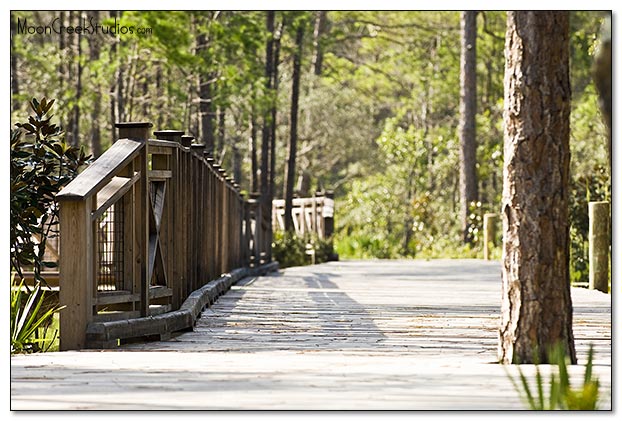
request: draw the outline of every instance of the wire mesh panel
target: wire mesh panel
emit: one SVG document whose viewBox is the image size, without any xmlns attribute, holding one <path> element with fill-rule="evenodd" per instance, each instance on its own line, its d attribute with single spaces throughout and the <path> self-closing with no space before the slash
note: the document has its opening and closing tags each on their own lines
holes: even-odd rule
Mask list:
<svg viewBox="0 0 622 421">
<path fill-rule="evenodd" d="M 97 286 L 98 291 L 105 291 L 124 290 L 124 285 L 123 269 L 124 267 L 124 237 L 123 235 L 124 229 L 123 225 L 124 217 L 123 203 L 117 203 L 108 208 L 97 220 L 97 255 L 98 271 L 97 275 L 98 279 Z"/>
</svg>

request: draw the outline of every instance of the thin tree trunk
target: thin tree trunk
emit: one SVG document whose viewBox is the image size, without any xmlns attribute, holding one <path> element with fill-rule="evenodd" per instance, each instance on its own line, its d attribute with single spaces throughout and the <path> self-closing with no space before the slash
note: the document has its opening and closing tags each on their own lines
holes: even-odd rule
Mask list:
<svg viewBox="0 0 622 421">
<path fill-rule="evenodd" d="M 268 181 L 269 179 L 268 174 L 269 164 L 270 140 L 271 128 L 270 123 L 271 109 L 267 109 L 264 115 L 264 124 L 262 130 L 261 161 L 260 187 L 262 202 L 265 208 L 265 201 L 270 200 L 268 196 L 269 190 Z M 266 15 L 266 28 L 269 35 L 266 45 L 266 53 L 265 76 L 266 91 L 269 96 L 273 94 L 273 76 L 274 67 L 273 63 L 274 35 L 274 25 L 275 11 L 268 11 Z"/>
<path fill-rule="evenodd" d="M 548 363 L 548 352 L 551 347 L 561 344 L 574 365 L 576 361 L 572 324 L 572 309 L 569 274 L 569 224 L 568 219 L 569 191 L 569 123 L 571 92 L 569 74 L 569 12 L 521 12 L 508 12 L 506 40 L 505 101 L 504 118 L 505 133 L 503 198 L 502 202 L 504 238 L 503 253 L 502 318 L 500 333 L 499 359 L 505 363 L 533 363 L 536 358 L 542 363 Z"/>
<path fill-rule="evenodd" d="M 102 87 L 96 82 L 95 88 L 97 92 L 93 97 L 93 105 L 91 113 L 91 133 L 90 137 L 91 147 L 91 152 L 95 158 L 99 157 L 102 153 L 101 140 L 101 130 L 99 117 L 101 113 L 101 97 L 99 93 Z M 100 58 L 100 39 L 94 35 L 89 37 L 88 38 L 90 51 L 89 52 L 89 59 L 91 63 L 98 61 Z M 99 11 L 92 11 L 93 19 L 97 22 L 99 22 Z"/>
<path fill-rule="evenodd" d="M 280 58 L 280 53 L 281 41 L 285 25 L 285 21 L 283 17 L 276 34 L 274 45 L 274 56 L 272 77 L 273 79 L 272 85 L 274 91 L 275 99 L 272 104 L 271 115 L 270 140 L 270 154 L 269 187 L 269 193 L 271 200 L 274 198 L 274 194 L 275 188 L 274 183 L 275 177 L 276 155 L 276 145 L 277 141 L 276 136 L 277 119 L 278 101 L 277 102 L 279 85 L 279 74 L 278 70 Z M 270 216 L 271 221 L 271 212 L 269 212 Z"/>
<path fill-rule="evenodd" d="M 66 67 L 65 48 L 66 48 L 64 31 L 60 31 L 59 36 L 59 52 L 61 59 L 58 66 L 59 80 L 59 91 L 60 95 L 63 95 L 64 89 L 64 83 L 66 75 Z M 62 10 L 59 14 L 59 18 L 60 22 L 66 22 L 65 14 Z"/>
<path fill-rule="evenodd" d="M 312 62 L 313 67 L 315 76 L 320 76 L 322 72 L 323 60 L 323 50 L 321 42 L 322 35 L 323 35 L 326 29 L 326 19 L 327 11 L 317 11 L 316 14 L 314 27 L 313 40 L 313 44 L 314 52 Z"/>
<path fill-rule="evenodd" d="M 473 201 L 477 201 L 478 195 L 478 189 L 476 169 L 476 143 L 475 134 L 476 94 L 476 21 L 477 11 L 464 11 L 461 16 L 461 44 L 460 101 L 460 123 L 459 127 L 460 139 L 460 187 L 461 209 L 461 225 L 464 243 L 470 242 L 468 217 L 469 213 L 469 204 Z"/>
<path fill-rule="evenodd" d="M 76 94 L 74 110 L 73 140 L 73 145 L 78 146 L 80 142 L 79 138 L 80 134 L 80 128 L 81 110 L 80 105 L 82 94 L 82 74 L 83 70 L 82 61 L 82 47 L 81 42 L 82 36 L 80 33 L 76 36 L 77 50 L 77 61 Z M 80 21 L 81 17 L 81 12 L 77 12 L 77 20 Z"/>
<path fill-rule="evenodd" d="M 116 74 L 119 70 L 120 65 L 117 56 L 117 43 L 113 42 L 110 48 L 110 60 L 117 63 L 117 69 L 115 70 L 115 74 L 112 81 L 111 81 L 109 93 L 110 101 L 110 121 L 112 143 L 117 140 L 117 132 L 115 124 L 117 121 L 117 85 L 118 78 Z M 116 17 L 116 12 L 112 11 L 114 12 L 110 12 L 110 17 L 112 18 Z"/>
<path fill-rule="evenodd" d="M 226 111 L 225 107 L 221 105 L 218 112 L 218 139 L 217 137 L 218 144 L 217 148 L 218 154 L 224 156 L 225 142 L 225 131 L 226 115 Z"/>
<path fill-rule="evenodd" d="M 293 231 L 292 204 L 295 178 L 297 143 L 298 109 L 300 84 L 301 64 L 301 59 L 303 51 L 304 33 L 304 22 L 299 24 L 296 34 L 296 50 L 293 57 L 292 90 L 291 102 L 290 125 L 289 153 L 285 176 L 285 190 L 284 194 L 285 200 L 285 204 L 284 227 L 286 231 Z"/>
<path fill-rule="evenodd" d="M 156 87 L 155 85 L 156 93 L 156 103 L 161 104 L 163 103 L 163 97 L 162 74 L 162 63 L 160 59 L 156 63 L 156 77 L 155 81 Z M 162 112 L 157 112 L 156 123 L 157 130 L 162 130 L 163 124 L 163 119 Z"/>
<path fill-rule="evenodd" d="M 260 188 L 260 205 L 262 209 L 262 225 L 267 231 L 265 240 L 266 252 L 268 253 L 267 260 L 271 261 L 271 246 L 272 236 L 271 217 L 272 197 L 271 189 L 269 183 L 270 178 L 269 174 L 271 143 L 271 111 L 272 107 L 264 110 L 263 126 L 262 130 Z M 270 97 L 270 101 L 276 101 L 273 83 L 274 61 L 274 29 L 275 11 L 268 11 L 266 14 L 266 29 L 268 33 L 268 38 L 266 44 L 265 80 L 266 88 L 266 92 Z"/>
<path fill-rule="evenodd" d="M 273 235 L 272 224 L 272 200 L 274 199 L 275 183 L 276 149 L 276 134 L 277 116 L 278 94 L 278 71 L 281 41 L 282 36 L 285 24 L 282 16 L 282 20 L 274 42 L 274 50 L 272 78 L 272 83 L 274 96 L 271 109 L 270 132 L 270 151 L 269 160 L 270 162 L 268 188 L 268 198 L 265 202 L 264 214 L 266 226 L 268 226 L 267 238 L 268 244 L 272 244 Z M 268 261 L 272 261 L 272 250 L 269 246 L 268 255 Z"/>
<path fill-rule="evenodd" d="M 214 140 L 214 122 L 213 101 L 212 84 L 210 80 L 211 73 L 206 76 L 201 75 L 199 83 L 200 87 L 199 91 L 200 99 L 201 131 L 203 140 L 206 146 L 206 150 L 214 154 L 215 143 Z"/>
<path fill-rule="evenodd" d="M 233 176 L 235 183 L 241 184 L 242 176 L 242 158 L 240 152 L 238 144 L 243 140 L 238 133 L 233 137 L 232 148 L 232 158 Z"/>
<path fill-rule="evenodd" d="M 117 84 L 116 82 L 117 90 L 116 94 L 117 106 L 117 116 L 120 122 L 125 122 L 125 111 L 124 84 L 124 80 L 125 64 L 120 60 L 117 76 Z"/>
<path fill-rule="evenodd" d="M 254 90 L 253 95 L 251 109 L 250 124 L 250 130 L 249 147 L 250 151 L 251 167 L 251 192 L 258 192 L 258 172 L 257 149 L 257 132 L 256 109 L 255 102 L 256 100 Z"/>
</svg>

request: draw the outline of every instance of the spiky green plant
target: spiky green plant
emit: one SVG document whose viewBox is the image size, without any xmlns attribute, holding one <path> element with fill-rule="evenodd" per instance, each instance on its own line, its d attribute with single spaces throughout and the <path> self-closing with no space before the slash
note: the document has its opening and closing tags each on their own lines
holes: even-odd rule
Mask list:
<svg viewBox="0 0 622 421">
<path fill-rule="evenodd" d="M 11 315 L 10 324 L 11 346 L 11 353 L 36 352 L 41 352 L 46 350 L 49 345 L 54 341 L 55 337 L 50 338 L 45 331 L 54 314 L 63 308 L 58 306 L 53 306 L 46 310 L 42 310 L 42 306 L 45 300 L 45 291 L 41 290 L 41 285 L 38 281 L 34 288 L 29 292 L 25 290 L 23 280 L 17 285 L 15 281 L 15 274 L 12 274 L 11 281 Z"/>
<path fill-rule="evenodd" d="M 555 372 L 551 372 L 548 397 L 545 393 L 544 382 L 538 363 L 536 366 L 536 390 L 532 391 L 528 381 L 520 367 L 518 369 L 520 384 L 508 373 L 510 379 L 514 387 L 521 396 L 531 410 L 593 410 L 597 409 L 600 382 L 592 376 L 593 360 L 593 346 L 590 345 L 582 387 L 575 389 L 571 388 L 564 349 L 559 346 L 553 348 L 549 355 L 550 364 L 557 366 L 557 377 Z"/>
</svg>

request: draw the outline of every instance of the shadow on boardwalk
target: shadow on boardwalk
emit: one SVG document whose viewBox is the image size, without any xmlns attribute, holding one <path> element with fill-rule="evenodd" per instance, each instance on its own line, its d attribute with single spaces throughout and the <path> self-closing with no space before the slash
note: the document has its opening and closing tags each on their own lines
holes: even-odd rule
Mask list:
<svg viewBox="0 0 622 421">
<path fill-rule="evenodd" d="M 169 341 L 127 345 L 116 351 L 57 353 L 11 357 L 11 401 L 15 409 L 345 409 L 463 409 L 479 410 L 524 408 L 502 365 L 496 364 L 501 288 L 500 266 L 495 262 L 468 260 L 441 260 L 437 261 L 350 261 L 287 269 L 269 276 L 243 279 L 201 315 L 193 332 L 183 333 Z M 575 338 L 580 361 L 583 365 L 588 345 L 593 342 L 596 351 L 594 373 L 601 382 L 604 409 L 611 407 L 611 296 L 594 291 L 573 288 Z M 583 366 L 569 367 L 572 378 L 581 379 Z M 522 366 L 523 371 L 533 380 L 534 366 Z M 516 367 L 506 367 L 516 375 Z"/>
</svg>

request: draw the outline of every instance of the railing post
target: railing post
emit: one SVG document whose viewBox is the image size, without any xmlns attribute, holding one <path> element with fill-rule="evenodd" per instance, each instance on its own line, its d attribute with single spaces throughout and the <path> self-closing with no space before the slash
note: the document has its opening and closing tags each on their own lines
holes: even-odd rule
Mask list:
<svg viewBox="0 0 622 421">
<path fill-rule="evenodd" d="M 609 289 L 609 267 L 610 227 L 610 206 L 609 202 L 591 202 L 588 204 L 589 222 L 589 288 L 598 290 L 607 293 Z"/>
<path fill-rule="evenodd" d="M 59 295 L 60 305 L 65 307 L 60 313 L 60 350 L 84 349 L 86 345 L 86 327 L 93 320 L 94 290 L 94 262 L 93 247 L 94 243 L 93 232 L 90 214 L 92 198 L 85 201 L 59 200 L 60 214 L 59 220 L 62 239 L 60 243 L 59 276 L 60 295 Z"/>
<path fill-rule="evenodd" d="M 334 192 L 330 190 L 325 192 L 324 207 L 323 214 L 324 220 L 325 238 L 331 238 L 333 234 L 334 230 Z"/>
<path fill-rule="evenodd" d="M 208 190 L 206 197 L 207 203 L 206 221 L 208 226 L 208 233 L 205 240 L 206 242 L 206 248 L 208 255 L 208 269 L 209 277 L 213 278 L 217 276 L 217 263 L 215 259 L 215 251 L 217 247 L 217 226 L 216 213 L 217 209 L 215 203 L 217 181 L 214 166 L 214 158 L 209 150 L 205 150 L 204 153 L 205 159 L 207 163 L 208 172 L 207 176 Z"/>
<path fill-rule="evenodd" d="M 483 230 L 483 241 L 484 259 L 489 261 L 491 252 L 491 244 L 493 248 L 495 246 L 496 228 L 499 215 L 492 213 L 484 213 Z"/>
<path fill-rule="evenodd" d="M 173 149 L 171 155 L 171 165 L 170 165 L 172 176 L 170 183 L 171 188 L 167 195 L 172 205 L 172 212 L 170 224 L 170 229 L 172 232 L 172 241 L 168 251 L 173 257 L 170 261 L 172 262 L 172 278 L 170 281 L 170 285 L 173 292 L 172 301 L 173 308 L 178 308 L 186 297 L 185 284 L 185 276 L 183 260 L 179 258 L 183 238 L 182 229 L 184 221 L 181 214 L 183 212 L 182 193 L 181 188 L 183 184 L 181 173 L 183 170 L 182 155 L 180 149 Z M 156 139 L 169 141 L 181 144 L 181 137 L 184 133 L 183 131 L 173 130 L 153 131 Z"/>
<path fill-rule="evenodd" d="M 186 292 L 187 296 L 193 292 L 196 279 L 196 274 L 194 268 L 194 264 L 191 252 L 193 248 L 192 244 L 193 232 L 193 227 L 192 222 L 194 201 L 193 194 L 193 164 L 191 148 L 192 141 L 195 137 L 188 135 L 181 135 L 181 144 L 183 147 L 183 153 L 184 171 L 181 175 L 181 180 L 182 202 L 180 203 L 183 221 L 184 242 L 183 243 L 183 255 L 181 259 L 185 261 L 186 285 Z"/>
<path fill-rule="evenodd" d="M 203 257 L 204 257 L 203 237 L 202 233 L 205 220 L 204 193 L 205 172 L 204 171 L 204 156 L 203 152 L 205 148 L 204 144 L 194 143 L 190 145 L 192 153 L 193 169 L 193 173 L 190 182 L 193 190 L 192 223 L 192 235 L 193 245 L 192 249 L 194 288 L 195 290 L 203 286 L 204 282 L 208 282 L 204 278 L 206 274 Z"/>
<path fill-rule="evenodd" d="M 114 124 L 119 130 L 119 135 L 120 139 L 126 138 L 140 141 L 146 143 L 136 160 L 136 168 L 140 173 L 140 181 L 134 185 L 135 219 L 134 223 L 136 243 L 134 252 L 136 269 L 134 272 L 134 291 L 139 291 L 140 299 L 140 312 L 142 316 L 147 316 L 149 312 L 149 287 L 150 279 L 148 279 L 149 263 L 149 215 L 150 209 L 149 204 L 148 153 L 146 144 L 153 124 L 149 122 L 125 122 Z"/>
<path fill-rule="evenodd" d="M 249 204 L 253 218 L 254 216 L 254 227 L 251 228 L 253 242 L 249 260 L 251 266 L 260 266 L 260 259 L 261 249 L 263 246 L 263 239 L 261 226 L 262 222 L 261 207 L 262 209 L 261 198 L 261 194 L 254 192 L 250 194 Z"/>
<path fill-rule="evenodd" d="M 227 262 L 227 256 L 229 244 L 228 241 L 228 218 L 229 216 L 227 210 L 227 191 L 226 170 L 219 166 L 218 169 L 221 179 L 219 185 L 219 193 L 218 200 L 220 203 L 219 209 L 220 215 L 220 231 L 219 242 L 220 250 L 219 254 L 220 258 L 220 273 L 224 273 L 228 271 Z"/>
</svg>

